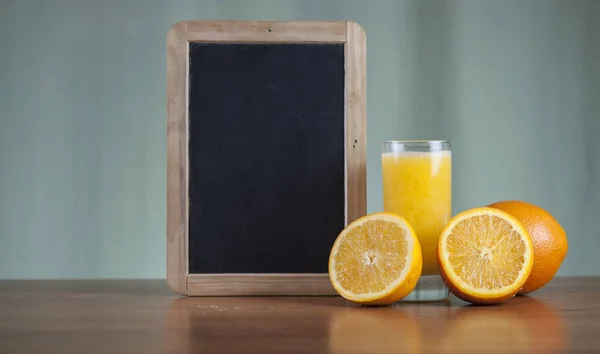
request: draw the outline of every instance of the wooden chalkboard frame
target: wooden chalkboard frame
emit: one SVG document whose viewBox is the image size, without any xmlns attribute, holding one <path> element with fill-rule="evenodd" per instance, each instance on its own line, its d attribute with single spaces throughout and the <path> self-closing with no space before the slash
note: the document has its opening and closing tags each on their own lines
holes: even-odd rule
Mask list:
<svg viewBox="0 0 600 354">
<path fill-rule="evenodd" d="M 167 282 L 174 291 L 189 296 L 251 295 L 335 295 L 335 291 L 331 285 L 327 274 L 189 274 L 188 249 L 189 226 L 188 125 L 188 104 L 189 42 L 234 43 L 343 43 L 345 56 L 345 172 L 346 194 L 346 224 L 366 213 L 366 38 L 364 30 L 357 23 L 345 21 L 274 22 L 260 21 L 182 21 L 173 25 L 167 34 Z"/>
</svg>

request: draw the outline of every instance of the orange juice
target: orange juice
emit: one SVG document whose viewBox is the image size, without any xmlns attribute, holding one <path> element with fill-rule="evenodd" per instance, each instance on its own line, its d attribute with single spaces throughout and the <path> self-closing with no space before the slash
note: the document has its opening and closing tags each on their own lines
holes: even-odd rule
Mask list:
<svg viewBox="0 0 600 354">
<path fill-rule="evenodd" d="M 409 222 L 414 229 L 421 246 L 423 255 L 423 270 L 422 275 L 435 275 L 439 274 L 436 258 L 437 241 L 443 228 L 449 221 L 451 217 L 451 151 L 416 152 L 412 151 L 383 152 L 382 158 L 383 198 L 385 211 L 392 212 L 402 216 Z"/>
</svg>

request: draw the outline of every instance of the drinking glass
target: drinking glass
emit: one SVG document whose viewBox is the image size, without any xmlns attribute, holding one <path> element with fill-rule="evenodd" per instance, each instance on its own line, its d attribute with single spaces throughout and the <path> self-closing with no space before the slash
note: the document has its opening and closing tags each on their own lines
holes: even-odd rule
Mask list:
<svg viewBox="0 0 600 354">
<path fill-rule="evenodd" d="M 382 179 L 384 211 L 397 214 L 405 218 L 413 227 L 422 249 L 423 261 L 423 271 L 415 289 L 402 300 L 415 301 L 435 301 L 447 299 L 449 294 L 447 288 L 440 277 L 436 257 L 437 242 L 442 230 L 451 218 L 451 145 L 449 141 L 439 140 L 409 140 L 405 141 L 383 141 L 382 146 Z"/>
</svg>

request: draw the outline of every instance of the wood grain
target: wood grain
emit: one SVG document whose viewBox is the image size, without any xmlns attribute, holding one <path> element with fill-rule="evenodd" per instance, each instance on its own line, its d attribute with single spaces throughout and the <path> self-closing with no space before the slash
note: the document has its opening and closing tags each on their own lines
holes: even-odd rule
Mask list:
<svg viewBox="0 0 600 354">
<path fill-rule="evenodd" d="M 188 129 L 187 108 L 187 69 L 188 43 L 185 38 L 186 34 L 186 25 L 183 21 L 174 25 L 169 31 L 167 37 L 167 277 L 168 283 L 173 290 L 181 294 L 187 294 L 188 254 L 187 250 L 188 228 L 188 200 L 187 133 Z"/>
<path fill-rule="evenodd" d="M 346 23 L 342 21 L 291 21 L 287 22 L 281 21 L 187 21 L 187 35 L 186 39 L 190 42 L 262 42 L 311 43 L 318 42 L 341 43 L 346 41 Z"/>
<path fill-rule="evenodd" d="M 530 296 L 517 297 L 500 306 L 473 307 L 458 301 L 434 303 L 398 303 L 392 306 L 367 308 L 354 305 L 338 297 L 183 297 L 173 294 L 163 280 L 81 281 L 0 281 L 0 353 L 22 354 L 37 353 L 227 353 L 533 353 L 600 353 L 600 278 L 559 278 Z"/>
<path fill-rule="evenodd" d="M 357 24 L 353 22 L 348 22 L 346 32 L 347 40 L 345 46 L 346 68 L 346 162 L 347 186 L 346 190 L 347 196 L 347 224 L 366 214 L 366 164 L 367 128 L 366 121 L 367 117 L 366 106 L 367 101 L 366 70 L 366 58 L 367 54 L 366 45 L 366 36 L 364 30 Z"/>
<path fill-rule="evenodd" d="M 193 296 L 214 296 L 225 294 L 234 296 L 259 295 L 337 295 L 329 279 L 328 274 L 190 274 L 188 277 L 188 295 Z"/>
</svg>

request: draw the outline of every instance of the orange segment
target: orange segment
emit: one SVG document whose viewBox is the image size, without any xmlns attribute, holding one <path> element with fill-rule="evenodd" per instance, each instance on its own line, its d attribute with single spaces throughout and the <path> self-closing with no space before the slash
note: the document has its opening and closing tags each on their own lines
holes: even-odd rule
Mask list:
<svg viewBox="0 0 600 354">
<path fill-rule="evenodd" d="M 369 304 L 388 304 L 399 300 L 409 294 L 414 288 L 421 273 L 422 267 L 421 248 L 411 226 L 401 217 L 391 213 L 374 213 L 355 220 L 343 230 L 337 238 L 331 250 L 329 261 L 329 275 L 333 286 L 340 295 L 347 299 L 358 303 Z"/>
<path fill-rule="evenodd" d="M 449 289 L 459 298 L 474 303 L 497 303 L 512 297 L 520 290 L 530 274 L 533 262 L 533 246 L 530 235 L 519 221 L 507 213 L 497 209 L 485 207 L 470 209 L 455 216 L 443 230 L 438 243 L 437 257 L 441 275 Z"/>
</svg>

